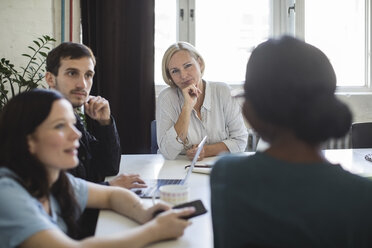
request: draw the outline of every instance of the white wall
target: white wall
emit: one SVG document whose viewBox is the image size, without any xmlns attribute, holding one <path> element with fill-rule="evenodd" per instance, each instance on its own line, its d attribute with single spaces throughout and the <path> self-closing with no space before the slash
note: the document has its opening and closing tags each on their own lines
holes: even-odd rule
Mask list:
<svg viewBox="0 0 372 248">
<path fill-rule="evenodd" d="M 23 56 L 20 55 L 23 53 L 30 53 L 27 46 L 32 45 L 32 41 L 45 34 L 53 37 L 54 34 L 52 6 L 53 4 L 51 0 L 0 0 L 0 58 L 5 57 L 18 67 L 20 65 L 25 66 L 25 60 Z"/>
<path fill-rule="evenodd" d="M 61 0 L 0 0 L 0 58 L 4 57 L 8 59 L 18 68 L 25 65 L 26 58 L 20 55 L 31 52 L 26 46 L 33 45 L 32 41 L 43 35 L 48 35 L 56 39 L 55 46 L 61 43 Z M 80 0 L 73 0 L 73 42 L 80 42 Z M 69 40 L 69 1 L 65 0 L 65 27 L 64 31 L 65 37 L 64 41 Z"/>
<path fill-rule="evenodd" d="M 363 122 L 372 121 L 372 94 L 370 93 L 352 93 L 348 94 L 344 93 L 338 93 L 337 95 L 339 99 L 347 104 L 350 108 L 353 114 L 354 118 L 353 117 L 354 122 Z"/>
<path fill-rule="evenodd" d="M 42 35 L 46 34 L 57 39 L 56 45 L 61 42 L 61 27 L 60 23 L 61 15 L 61 0 L 0 0 L 0 58 L 4 57 L 11 60 L 16 66 L 21 65 L 25 66 L 22 53 L 29 53 L 27 47 L 33 40 Z M 372 93 L 353 93 L 351 94 L 338 94 L 338 97 L 349 105 L 354 115 L 354 121 L 372 121 Z M 74 30 L 73 41 L 80 42 L 79 27 L 79 7 L 80 9 L 79 0 L 74 0 Z M 66 19 L 65 35 L 65 39 L 68 40 L 68 23 Z M 66 15 L 68 15 L 69 1 L 66 1 Z M 158 92 L 163 87 L 156 87 Z"/>
</svg>

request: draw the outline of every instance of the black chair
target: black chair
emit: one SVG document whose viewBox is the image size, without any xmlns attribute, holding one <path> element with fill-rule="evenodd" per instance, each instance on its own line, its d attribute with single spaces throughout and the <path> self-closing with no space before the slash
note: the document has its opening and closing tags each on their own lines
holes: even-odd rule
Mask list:
<svg viewBox="0 0 372 248">
<path fill-rule="evenodd" d="M 352 148 L 372 148 L 372 122 L 365 122 L 361 123 L 353 123 L 351 128 Z"/>
<path fill-rule="evenodd" d="M 158 150 L 157 138 L 156 125 L 156 120 L 153 120 L 151 123 L 151 154 L 156 154 Z"/>
</svg>

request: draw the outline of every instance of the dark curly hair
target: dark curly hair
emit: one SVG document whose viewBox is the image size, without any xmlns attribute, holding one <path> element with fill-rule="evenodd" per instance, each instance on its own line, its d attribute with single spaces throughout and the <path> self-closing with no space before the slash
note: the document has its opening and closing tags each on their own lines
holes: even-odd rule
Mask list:
<svg viewBox="0 0 372 248">
<path fill-rule="evenodd" d="M 23 187 L 34 197 L 38 199 L 48 196 L 51 194 L 55 197 L 61 208 L 61 216 L 64 220 L 68 228 L 68 234 L 72 237 L 76 237 L 77 231 L 76 219 L 80 213 L 73 191 L 72 187 L 65 172 L 61 171 L 60 176 L 50 189 L 47 174 L 47 172 L 44 165 L 35 157 L 30 153 L 27 140 L 27 136 L 33 133 L 36 129 L 49 115 L 53 102 L 64 98 L 61 94 L 53 90 L 36 89 L 31 91 L 22 93 L 12 98 L 4 108 L 0 115 L 0 166 L 6 167 L 12 171 L 18 176 Z"/>
<path fill-rule="evenodd" d="M 259 118 L 274 125 L 291 129 L 298 138 L 312 144 L 318 144 L 330 138 L 336 138 L 344 136 L 351 127 L 352 115 L 348 107 L 334 96 L 336 85 L 336 76 L 332 66 L 324 53 L 317 48 L 293 37 L 284 36 L 279 39 L 271 39 L 259 45 L 252 53 L 247 65 L 245 87 L 245 98 L 251 105 Z"/>
</svg>

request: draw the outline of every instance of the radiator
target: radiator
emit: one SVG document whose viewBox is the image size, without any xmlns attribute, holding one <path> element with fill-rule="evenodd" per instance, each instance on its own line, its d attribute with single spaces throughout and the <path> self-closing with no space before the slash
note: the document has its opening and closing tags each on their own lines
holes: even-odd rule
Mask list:
<svg viewBox="0 0 372 248">
<path fill-rule="evenodd" d="M 256 151 L 256 149 L 258 142 L 260 138 L 260 137 L 253 129 L 249 128 L 247 129 L 248 133 L 248 139 L 246 151 Z"/>
<path fill-rule="evenodd" d="M 348 149 L 352 148 L 351 143 L 351 134 L 349 131 L 344 137 L 336 139 L 331 139 L 327 141 L 322 145 L 322 149 Z"/>
<path fill-rule="evenodd" d="M 344 137 L 336 139 L 331 139 L 322 144 L 321 149 L 350 149 L 351 147 L 351 134 L 349 131 Z M 260 138 L 260 137 L 253 129 L 249 128 L 248 129 L 248 141 L 246 151 L 256 151 L 257 145 Z"/>
</svg>

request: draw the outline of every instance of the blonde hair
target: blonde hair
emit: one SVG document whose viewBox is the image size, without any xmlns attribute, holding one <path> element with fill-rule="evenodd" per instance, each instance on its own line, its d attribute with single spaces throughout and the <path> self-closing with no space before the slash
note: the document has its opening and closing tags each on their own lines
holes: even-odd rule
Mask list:
<svg viewBox="0 0 372 248">
<path fill-rule="evenodd" d="M 162 75 L 164 80 L 169 86 L 173 87 L 177 87 L 175 83 L 174 83 L 168 70 L 168 67 L 170 60 L 175 53 L 182 50 L 187 51 L 196 61 L 200 62 L 201 75 L 203 76 L 205 67 L 205 63 L 203 58 L 200 54 L 195 48 L 194 46 L 189 43 L 181 41 L 171 45 L 166 51 L 163 56 L 162 63 Z"/>
</svg>

